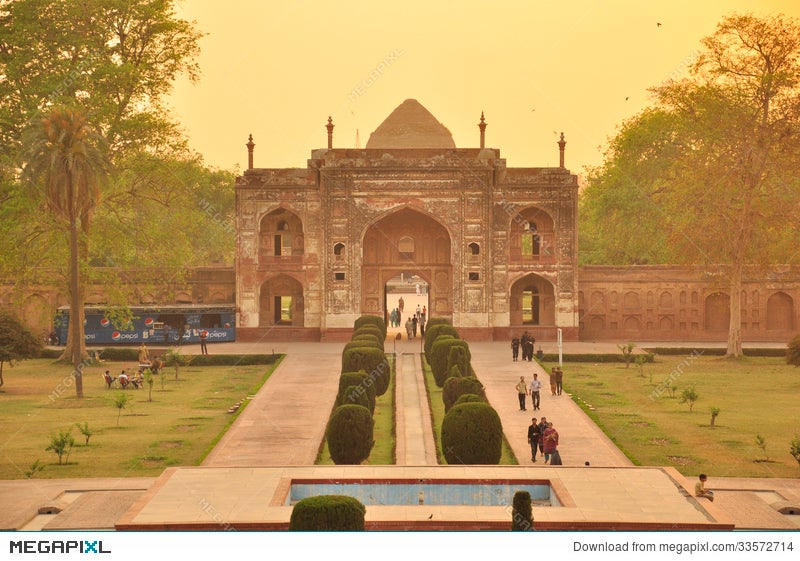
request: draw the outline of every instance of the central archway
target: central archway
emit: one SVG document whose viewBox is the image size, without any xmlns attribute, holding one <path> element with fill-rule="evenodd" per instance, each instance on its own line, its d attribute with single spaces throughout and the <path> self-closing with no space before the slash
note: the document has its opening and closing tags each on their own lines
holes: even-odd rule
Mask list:
<svg viewBox="0 0 800 561">
<path fill-rule="evenodd" d="M 438 316 L 452 319 L 453 309 L 453 290 L 450 234 L 443 225 L 427 214 L 408 208 L 403 208 L 371 224 L 366 230 L 363 237 L 362 284 L 361 313 L 385 316 L 396 302 L 386 302 L 386 287 L 397 275 L 410 271 L 420 279 L 420 284 L 427 286 L 428 317 Z M 415 291 L 417 283 L 413 282 Z"/>
</svg>

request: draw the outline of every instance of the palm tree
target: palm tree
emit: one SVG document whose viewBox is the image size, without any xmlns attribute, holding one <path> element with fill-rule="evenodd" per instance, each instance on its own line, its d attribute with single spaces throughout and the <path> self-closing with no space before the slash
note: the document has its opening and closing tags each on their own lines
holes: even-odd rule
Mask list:
<svg viewBox="0 0 800 561">
<path fill-rule="evenodd" d="M 84 289 L 80 264 L 86 265 L 88 253 L 87 239 L 94 211 L 100 201 L 100 181 L 110 165 L 101 136 L 92 126 L 86 113 L 78 108 L 62 106 L 53 108 L 34 120 L 28 128 L 24 137 L 25 163 L 24 173 L 34 186 L 42 190 L 46 208 L 56 221 L 64 227 L 69 237 L 69 277 L 70 317 L 66 347 L 61 359 L 75 366 L 76 396 L 83 397 L 81 365 L 86 355 L 84 332 Z"/>
</svg>

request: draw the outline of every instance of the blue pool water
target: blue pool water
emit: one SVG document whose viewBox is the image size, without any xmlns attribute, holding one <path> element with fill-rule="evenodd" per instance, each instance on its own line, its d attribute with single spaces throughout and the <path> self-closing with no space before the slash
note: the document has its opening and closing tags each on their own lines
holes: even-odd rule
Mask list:
<svg viewBox="0 0 800 561">
<path fill-rule="evenodd" d="M 507 506 L 512 504 L 515 491 L 528 491 L 535 503 L 559 506 L 558 500 L 548 484 L 478 483 L 445 483 L 425 482 L 421 483 L 361 482 L 348 482 L 346 483 L 292 483 L 286 504 L 291 505 L 304 498 L 321 495 L 342 495 L 354 497 L 366 506 L 375 505 L 420 505 L 483 506 Z"/>
</svg>

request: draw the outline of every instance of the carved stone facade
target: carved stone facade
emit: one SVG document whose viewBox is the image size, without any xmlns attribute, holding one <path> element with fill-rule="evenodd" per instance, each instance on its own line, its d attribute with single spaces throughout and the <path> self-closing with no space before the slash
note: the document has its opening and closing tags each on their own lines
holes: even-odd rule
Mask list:
<svg viewBox="0 0 800 561">
<path fill-rule="evenodd" d="M 560 327 L 566 339 L 578 338 L 577 238 L 576 231 L 578 179 L 565 168 L 508 168 L 496 148 L 455 148 L 448 130 L 414 100 L 407 100 L 386 119 L 363 149 L 331 148 L 332 124 L 329 128 L 329 149 L 314 150 L 305 169 L 248 169 L 236 183 L 237 231 L 236 293 L 239 312 L 238 335 L 241 339 L 277 340 L 343 339 L 360 314 L 387 314 L 386 291 L 387 281 L 401 272 L 412 272 L 427 283 L 429 316 L 448 317 L 465 337 L 484 339 L 506 338 L 525 329 L 542 339 L 552 339 Z"/>
</svg>

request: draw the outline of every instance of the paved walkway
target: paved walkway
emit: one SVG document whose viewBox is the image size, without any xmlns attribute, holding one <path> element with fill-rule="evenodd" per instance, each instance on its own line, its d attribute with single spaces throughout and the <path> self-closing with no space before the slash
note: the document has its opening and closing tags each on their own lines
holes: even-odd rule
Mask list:
<svg viewBox="0 0 800 561">
<path fill-rule="evenodd" d="M 314 464 L 338 390 L 338 381 L 341 368 L 341 344 L 318 343 L 314 344 L 297 344 L 285 350 L 289 352 L 258 393 L 250 401 L 218 444 L 206 458 L 202 465 L 209 467 L 254 466 L 285 466 Z"/>
<path fill-rule="evenodd" d="M 532 418 L 545 416 L 559 433 L 559 449 L 564 465 L 583 465 L 587 460 L 593 466 L 616 467 L 633 465 L 628 459 L 566 393 L 552 397 L 549 385 L 549 375 L 535 362 L 511 361 L 511 347 L 505 343 L 470 343 L 473 368 L 486 389 L 487 398 L 500 416 L 506 437 L 520 464 L 531 464 L 531 451 L 527 441 L 527 430 Z M 534 412 L 529 396 L 526 402 L 527 411 L 520 411 L 516 387 L 521 375 L 529 386 L 535 371 L 542 382 L 540 409 Z M 537 462 L 543 462 L 543 458 L 537 456 Z"/>
<path fill-rule="evenodd" d="M 427 405 L 427 397 L 421 365 L 420 355 L 412 353 L 397 354 L 396 371 L 396 414 L 396 464 L 401 465 L 437 465 L 436 448 L 431 418 Z"/>
</svg>

